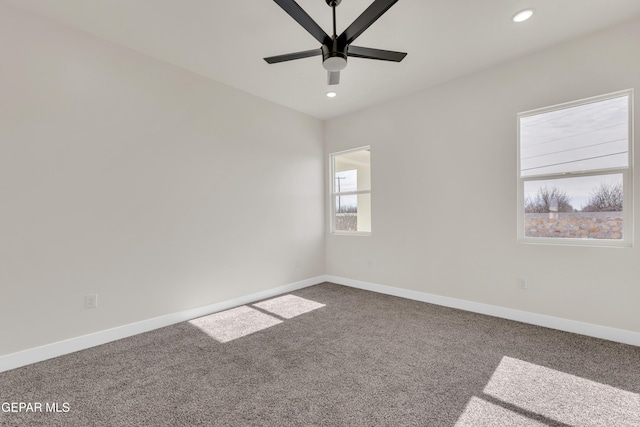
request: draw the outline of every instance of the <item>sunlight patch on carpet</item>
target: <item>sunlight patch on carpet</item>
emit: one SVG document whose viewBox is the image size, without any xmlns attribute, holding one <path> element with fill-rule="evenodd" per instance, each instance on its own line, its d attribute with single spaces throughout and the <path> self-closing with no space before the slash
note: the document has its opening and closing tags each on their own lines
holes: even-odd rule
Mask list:
<svg viewBox="0 0 640 427">
<path fill-rule="evenodd" d="M 538 365 L 504 356 L 485 388 L 484 393 L 502 402 L 568 425 L 589 427 L 632 426 L 640 426 L 640 395 L 614 387 Z"/>
<path fill-rule="evenodd" d="M 490 427 L 499 426 L 522 427 L 543 427 L 547 425 L 495 404 L 486 401 L 477 397 L 472 397 L 466 407 L 463 413 L 455 424 L 455 427 Z"/>
<path fill-rule="evenodd" d="M 278 297 L 255 304 L 252 305 L 286 319 L 289 319 L 325 306 L 326 305 L 317 302 L 292 295 L 283 295 L 285 296 Z"/>
<path fill-rule="evenodd" d="M 283 322 L 278 319 L 247 306 L 243 306 L 191 320 L 188 322 L 219 342 L 224 343 L 268 328 Z"/>
</svg>

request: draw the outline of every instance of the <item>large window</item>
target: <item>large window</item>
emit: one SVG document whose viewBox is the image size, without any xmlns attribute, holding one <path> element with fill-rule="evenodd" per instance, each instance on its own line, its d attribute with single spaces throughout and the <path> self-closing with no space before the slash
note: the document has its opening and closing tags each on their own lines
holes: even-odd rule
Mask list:
<svg viewBox="0 0 640 427">
<path fill-rule="evenodd" d="M 331 154 L 331 229 L 334 234 L 361 234 L 365 235 L 371 233 L 371 186 L 370 153 L 369 146 L 357 149 Z"/>
<path fill-rule="evenodd" d="M 518 238 L 520 242 L 626 246 L 630 246 L 632 242 L 632 127 L 633 119 L 632 104 L 633 92 L 630 90 L 518 114 Z"/>
</svg>

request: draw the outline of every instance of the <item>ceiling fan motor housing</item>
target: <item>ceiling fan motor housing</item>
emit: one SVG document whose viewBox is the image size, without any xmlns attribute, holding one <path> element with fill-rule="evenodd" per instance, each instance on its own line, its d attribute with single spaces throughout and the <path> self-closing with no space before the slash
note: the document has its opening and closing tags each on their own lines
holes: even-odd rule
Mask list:
<svg viewBox="0 0 640 427">
<path fill-rule="evenodd" d="M 347 51 L 348 45 L 339 42 L 338 38 L 333 38 L 330 44 L 322 44 L 323 66 L 327 71 L 334 71 L 332 72 L 343 70 L 347 64 Z"/>
</svg>

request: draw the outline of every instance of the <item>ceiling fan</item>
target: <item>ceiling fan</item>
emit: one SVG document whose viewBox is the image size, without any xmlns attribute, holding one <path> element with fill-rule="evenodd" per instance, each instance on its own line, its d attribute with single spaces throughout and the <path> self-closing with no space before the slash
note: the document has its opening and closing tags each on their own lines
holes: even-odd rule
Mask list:
<svg viewBox="0 0 640 427">
<path fill-rule="evenodd" d="M 321 55 L 323 59 L 323 67 L 328 71 L 328 85 L 335 85 L 339 83 L 340 71 L 347 66 L 347 57 L 354 57 L 399 62 L 405 57 L 407 53 L 354 46 L 350 44 L 359 36 L 392 6 L 399 0 L 376 0 L 348 27 L 338 36 L 336 32 L 336 8 L 342 0 L 324 0 L 332 8 L 333 16 L 333 35 L 329 36 L 294 0 L 273 0 L 321 44 L 321 48 L 264 58 L 266 62 L 270 64 Z"/>
</svg>

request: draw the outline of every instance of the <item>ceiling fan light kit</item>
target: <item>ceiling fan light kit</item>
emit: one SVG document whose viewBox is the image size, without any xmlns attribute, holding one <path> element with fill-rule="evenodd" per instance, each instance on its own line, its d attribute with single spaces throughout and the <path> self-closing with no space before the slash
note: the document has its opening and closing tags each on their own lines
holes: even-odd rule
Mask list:
<svg viewBox="0 0 640 427">
<path fill-rule="evenodd" d="M 325 45 L 321 46 L 323 58 L 323 67 L 328 71 L 339 71 L 345 68 L 347 64 L 347 49 L 346 45 L 340 48 L 337 46 L 339 41 L 334 39 L 331 47 Z"/>
<path fill-rule="evenodd" d="M 329 36 L 294 0 L 273 0 L 321 44 L 322 48 L 263 58 L 267 63 L 271 64 L 315 56 L 322 55 L 323 67 L 328 73 L 327 81 L 329 85 L 335 85 L 339 83 L 340 71 L 346 68 L 348 56 L 361 58 L 400 62 L 405 57 L 406 53 L 354 46 L 350 44 L 391 7 L 399 0 L 376 0 L 348 27 L 338 36 L 336 32 L 336 8 L 342 0 L 325 0 L 328 6 L 332 8 L 333 20 L 333 35 Z"/>
</svg>

